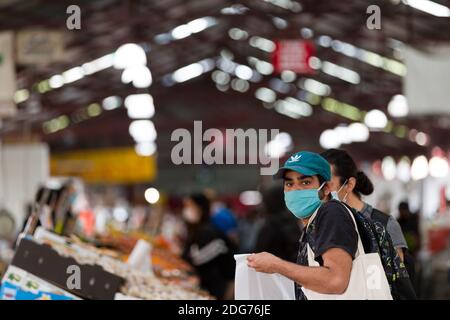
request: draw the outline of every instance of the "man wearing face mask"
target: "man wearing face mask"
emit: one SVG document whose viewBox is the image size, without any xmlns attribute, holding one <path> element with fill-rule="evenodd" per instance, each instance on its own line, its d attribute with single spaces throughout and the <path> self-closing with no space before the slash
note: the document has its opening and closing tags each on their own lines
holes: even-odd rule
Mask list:
<svg viewBox="0 0 450 320">
<path fill-rule="evenodd" d="M 233 299 L 233 283 L 235 267 L 234 256 L 236 249 L 233 243 L 219 230 L 211 223 L 210 214 L 210 202 L 206 196 L 202 194 L 192 194 L 184 199 L 182 215 L 187 224 L 188 234 L 186 244 L 183 253 L 183 258 L 191 264 L 195 269 L 200 279 L 200 284 L 203 289 L 208 291 L 212 295 L 219 299 Z"/>
<path fill-rule="evenodd" d="M 288 262 L 266 252 L 253 254 L 248 257 L 248 265 L 259 272 L 272 273 L 278 273 L 293 280 L 296 285 L 296 298 L 300 300 L 308 299 L 301 288 L 304 287 L 319 293 L 328 294 L 343 294 L 348 286 L 354 257 L 357 249 L 358 237 L 354 223 L 345 207 L 338 201 L 330 199 L 330 188 L 328 184 L 331 178 L 330 166 L 326 160 L 318 154 L 305 151 L 295 154 L 289 158 L 274 177 L 284 179 L 285 200 L 287 207 L 296 218 L 300 219 L 305 227 L 300 239 L 297 263 Z M 313 252 L 315 261 L 319 263 L 320 267 L 310 267 L 308 263 L 307 246 L 309 245 Z"/>
</svg>

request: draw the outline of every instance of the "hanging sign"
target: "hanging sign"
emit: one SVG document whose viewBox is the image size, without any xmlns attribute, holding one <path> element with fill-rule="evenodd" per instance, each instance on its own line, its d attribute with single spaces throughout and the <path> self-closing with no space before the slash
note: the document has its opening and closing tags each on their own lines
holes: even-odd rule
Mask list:
<svg viewBox="0 0 450 320">
<path fill-rule="evenodd" d="M 272 62 L 274 66 L 275 72 L 280 73 L 285 70 L 289 70 L 301 74 L 310 74 L 314 73 L 314 69 L 311 68 L 309 64 L 309 60 L 313 54 L 314 50 L 314 46 L 311 42 L 302 40 L 279 40 L 275 42 L 276 46 L 275 50 L 272 55 Z"/>
</svg>

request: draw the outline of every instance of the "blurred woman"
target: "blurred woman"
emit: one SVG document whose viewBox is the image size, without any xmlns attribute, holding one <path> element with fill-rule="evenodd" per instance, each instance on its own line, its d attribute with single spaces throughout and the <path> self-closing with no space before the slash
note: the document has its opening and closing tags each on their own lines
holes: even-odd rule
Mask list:
<svg viewBox="0 0 450 320">
<path fill-rule="evenodd" d="M 236 251 L 235 247 L 228 238 L 211 223 L 210 214 L 210 202 L 207 197 L 202 194 L 194 194 L 185 198 L 183 202 L 183 217 L 187 224 L 188 230 L 187 240 L 183 255 L 184 259 L 191 263 L 199 275 L 201 287 L 219 299 L 233 299 L 233 285 L 235 266 L 234 255 Z"/>
<path fill-rule="evenodd" d="M 404 260 L 404 253 L 408 248 L 406 241 L 400 226 L 396 219 L 389 215 L 375 208 L 361 200 L 361 195 L 370 195 L 374 189 L 373 185 L 369 178 L 361 171 L 359 171 L 354 161 L 346 151 L 335 149 L 329 149 L 321 154 L 330 164 L 332 173 L 331 188 L 336 192 L 335 197 L 347 204 L 351 207 L 358 211 L 367 218 L 382 223 L 388 232 L 392 240 L 394 246 L 402 261 Z"/>
</svg>

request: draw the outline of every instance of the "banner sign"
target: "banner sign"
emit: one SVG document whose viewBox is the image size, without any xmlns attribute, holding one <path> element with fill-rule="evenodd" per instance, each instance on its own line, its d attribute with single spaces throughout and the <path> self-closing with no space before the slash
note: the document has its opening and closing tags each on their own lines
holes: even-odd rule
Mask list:
<svg viewBox="0 0 450 320">
<path fill-rule="evenodd" d="M 114 148 L 95 150 L 83 150 L 52 154 L 51 159 L 50 171 L 52 176 L 74 176 L 82 178 L 86 183 L 118 184 L 125 183 L 145 183 L 154 180 L 156 176 L 156 157 L 144 157 L 137 155 L 134 148 L 125 148 Z"/>
<path fill-rule="evenodd" d="M 54 62 L 63 60 L 64 54 L 64 37 L 62 32 L 46 30 L 25 30 L 18 32 L 17 38 L 17 63 L 22 64 L 45 65 Z"/>
<path fill-rule="evenodd" d="M 274 66 L 275 72 L 280 73 L 285 70 L 289 70 L 301 74 L 310 74 L 314 73 L 314 69 L 311 68 L 309 64 L 309 60 L 312 55 L 314 51 L 314 47 L 312 43 L 308 41 L 300 40 L 279 40 L 275 42 L 276 46 L 275 50 L 272 55 L 272 62 Z"/>
</svg>

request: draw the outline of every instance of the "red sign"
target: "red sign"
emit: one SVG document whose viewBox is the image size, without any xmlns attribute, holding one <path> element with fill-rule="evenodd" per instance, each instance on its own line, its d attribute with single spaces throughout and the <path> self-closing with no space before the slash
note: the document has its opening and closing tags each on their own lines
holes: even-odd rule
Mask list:
<svg viewBox="0 0 450 320">
<path fill-rule="evenodd" d="M 309 64 L 309 60 L 312 55 L 314 51 L 314 47 L 312 43 L 308 41 L 298 40 L 279 40 L 275 42 L 276 44 L 276 48 L 272 56 L 272 62 L 274 66 L 275 72 L 280 73 L 285 70 L 289 70 L 297 73 L 304 74 L 310 74 L 314 73 L 314 69 L 311 68 Z"/>
</svg>

